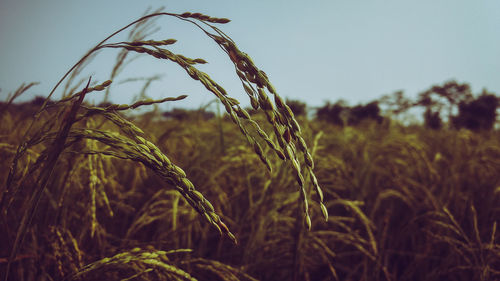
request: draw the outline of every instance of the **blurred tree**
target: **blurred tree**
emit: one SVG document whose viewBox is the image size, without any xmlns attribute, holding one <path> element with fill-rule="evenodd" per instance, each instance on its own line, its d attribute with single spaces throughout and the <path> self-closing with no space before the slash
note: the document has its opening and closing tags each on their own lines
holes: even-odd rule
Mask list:
<svg viewBox="0 0 500 281">
<path fill-rule="evenodd" d="M 377 100 L 364 105 L 361 104 L 353 107 L 349 107 L 345 102 L 340 100 L 334 104 L 327 102 L 324 106 L 317 109 L 316 116 L 317 120 L 323 120 L 336 125 L 343 126 L 346 124 L 354 126 L 359 124 L 362 120 L 374 120 L 378 123 L 382 123 L 383 118 L 380 114 L 380 108 Z"/>
<path fill-rule="evenodd" d="M 442 120 L 440 116 L 440 112 L 438 111 L 433 111 L 429 108 L 427 108 L 424 114 L 424 123 L 425 127 L 432 129 L 437 130 L 442 128 Z"/>
<path fill-rule="evenodd" d="M 450 127 L 459 128 L 465 128 L 473 130 L 489 130 L 493 128 L 496 121 L 496 111 L 499 104 L 499 100 L 495 95 L 484 90 L 480 96 L 475 99 L 468 84 L 464 83 L 460 84 L 455 81 L 449 81 L 441 86 L 433 86 L 428 90 L 419 94 L 419 98 L 414 105 L 425 107 L 424 118 L 425 126 L 434 129 L 442 128 L 443 124 L 441 113 L 445 108 L 447 111 L 447 120 Z"/>
<path fill-rule="evenodd" d="M 379 104 L 384 105 L 387 107 L 386 112 L 387 114 L 396 116 L 403 113 L 407 111 L 412 107 L 414 106 L 414 102 L 413 102 L 408 98 L 404 95 L 404 92 L 400 90 L 401 91 L 397 91 L 390 95 L 385 95 L 381 98 L 379 100 Z"/>
<path fill-rule="evenodd" d="M 349 125 L 355 125 L 359 124 L 362 120 L 373 120 L 380 124 L 383 120 L 383 118 L 380 114 L 380 109 L 377 101 L 373 101 L 365 105 L 358 105 L 353 107 L 349 110 L 348 121 L 347 121 Z"/>
<path fill-rule="evenodd" d="M 340 100 L 333 104 L 329 103 L 331 102 L 327 102 L 324 106 L 317 109 L 316 114 L 316 118 L 317 120 L 321 120 L 340 126 L 344 126 L 344 114 L 348 109 L 349 108 L 344 101 Z"/>
<path fill-rule="evenodd" d="M 26 103 L 28 103 L 35 106 L 40 106 L 45 102 L 46 98 L 46 97 L 41 96 L 37 95 L 30 101 Z M 50 100 L 48 100 L 47 102 L 47 106 L 48 105 L 54 104 L 54 101 Z"/>
<path fill-rule="evenodd" d="M 303 102 L 298 100 L 291 100 L 287 99 L 286 102 L 286 103 L 290 108 L 296 117 L 297 116 L 305 116 L 307 113 L 306 103 Z"/>
<path fill-rule="evenodd" d="M 452 118 L 452 123 L 455 128 L 466 128 L 472 130 L 491 130 L 496 122 L 496 111 L 499 105 L 499 99 L 493 94 L 483 90 L 482 94 L 476 99 L 469 101 L 464 101 L 460 102 L 458 116 Z"/>
<path fill-rule="evenodd" d="M 172 110 L 164 112 L 162 115 L 164 117 L 173 119 L 181 121 L 196 119 L 200 119 L 207 120 L 211 119 L 215 117 L 215 113 L 208 111 L 204 110 L 206 109 L 190 110 L 177 108 L 173 108 Z"/>
<path fill-rule="evenodd" d="M 451 120 L 455 110 L 458 109 L 458 105 L 462 102 L 467 102 L 473 99 L 473 96 L 471 92 L 470 87 L 467 83 L 460 84 L 454 80 L 446 82 L 443 86 L 436 85 L 431 87 L 430 89 L 419 94 L 418 100 L 414 105 L 425 107 L 426 111 L 427 117 L 434 116 L 433 118 L 437 118 L 438 115 L 441 120 L 440 114 L 443 109 L 447 109 L 447 121 Z"/>
</svg>

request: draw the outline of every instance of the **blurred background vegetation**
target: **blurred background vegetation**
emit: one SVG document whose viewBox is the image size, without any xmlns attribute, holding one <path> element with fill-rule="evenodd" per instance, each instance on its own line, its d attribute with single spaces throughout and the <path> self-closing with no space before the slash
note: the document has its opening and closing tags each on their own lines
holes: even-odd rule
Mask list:
<svg viewBox="0 0 500 281">
<path fill-rule="evenodd" d="M 183 168 L 191 181 L 212 203 L 235 234 L 239 242 L 236 246 L 209 227 L 180 194 L 142 164 L 100 155 L 95 158 L 73 152 L 94 144 L 82 142 L 73 143 L 58 163 L 23 246 L 12 264 L 11 280 L 378 280 L 495 280 L 500 278 L 500 246 L 497 225 L 500 215 L 500 136 L 497 117 L 499 97 L 485 90 L 478 94 L 471 93 L 469 85 L 452 81 L 429 88 L 412 101 L 400 91 L 369 103 L 350 106 L 341 100 L 312 110 L 303 101 L 289 100 L 289 105 L 301 125 L 316 162 L 315 171 L 325 194 L 325 203 L 331 216 L 327 223 L 322 219 L 315 202 L 311 200 L 312 231 L 302 228 L 302 216 L 297 213 L 299 193 L 290 165 L 279 164 L 279 157 L 269 157 L 275 169 L 269 172 L 226 116 L 217 111 L 217 102 L 196 110 L 175 108 L 163 113 L 155 105 L 144 113 L 125 116 L 145 131 L 155 144 L 178 165 Z M 36 98 L 30 102 L 20 103 L 1 102 L 0 114 L 1 185 L 5 183 L 11 161 L 24 128 L 45 98 Z M 8 217 L 3 216 L 0 249 L 0 272 L 5 270 L 15 224 L 21 216 L 10 212 Z M 20 195 L 11 207 L 20 211 L 32 187 L 33 175 L 25 171 Z M 32 163 L 44 147 L 34 147 L 22 161 L 27 165 Z M 97 197 L 93 199 L 89 187 L 91 179 L 96 182 Z M 106 129 L 109 122 L 94 117 L 91 121 Z M 264 120 L 266 116 L 248 109 L 256 120 Z M 409 118 L 412 109 L 418 109 L 420 116 Z M 34 85 L 23 85 L 24 90 Z M 41 118 L 51 118 L 49 113 Z"/>
</svg>

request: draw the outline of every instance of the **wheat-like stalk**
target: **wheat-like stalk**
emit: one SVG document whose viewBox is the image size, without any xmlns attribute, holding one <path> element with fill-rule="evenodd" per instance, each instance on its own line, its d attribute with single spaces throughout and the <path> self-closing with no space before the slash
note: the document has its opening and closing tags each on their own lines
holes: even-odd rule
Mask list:
<svg viewBox="0 0 500 281">
<path fill-rule="evenodd" d="M 238 101 L 230 97 L 223 87 L 211 79 L 209 75 L 197 69 L 194 65 L 207 63 L 202 59 L 192 59 L 179 54 L 175 54 L 163 47 L 176 43 L 176 40 L 172 39 L 157 41 L 152 40 L 114 43 L 101 45 L 97 48 L 119 48 L 139 53 L 144 53 L 159 59 L 169 60 L 175 62 L 187 72 L 190 77 L 201 83 L 220 100 L 231 119 L 239 128 L 263 163 L 271 170 L 270 162 L 256 138 L 250 134 L 244 122 L 248 122 L 257 132 L 257 136 L 263 140 L 280 158 L 290 160 L 298 183 L 300 187 L 307 228 L 311 228 L 307 195 L 305 187 L 304 175 L 297 152 L 300 151 L 306 165 L 306 172 L 309 176 L 319 198 L 319 203 L 324 218 L 328 219 L 328 212 L 323 203 L 324 198 L 322 190 L 313 171 L 314 165 L 313 159 L 301 134 L 301 129 L 290 108 L 281 98 L 265 73 L 256 67 L 251 58 L 245 53 L 240 51 L 232 39 L 210 23 L 227 23 L 226 19 L 213 18 L 199 13 L 185 13 L 180 15 L 165 13 L 159 13 L 151 16 L 167 15 L 177 17 L 193 23 L 202 30 L 220 46 L 228 55 L 235 66 L 235 70 L 241 81 L 244 89 L 247 93 L 254 109 L 262 109 L 266 114 L 268 121 L 272 126 L 277 141 L 277 145 L 251 116 L 245 109 L 241 108 Z M 197 20 L 211 29 L 215 33 L 211 33 L 205 28 L 192 20 Z M 274 105 L 271 101 L 266 92 L 266 88 L 274 97 Z"/>
<path fill-rule="evenodd" d="M 169 251 L 170 252 L 160 250 L 154 251 L 150 251 L 139 248 L 135 248 L 131 250 L 119 253 L 111 257 L 107 257 L 81 267 L 76 273 L 64 279 L 65 280 L 79 280 L 79 278 L 92 273 L 101 271 L 108 272 L 115 267 L 129 268 L 140 272 L 136 274 L 146 273 L 154 269 L 160 271 L 167 276 L 168 280 L 190 281 L 194 281 L 198 280 L 185 271 L 173 265 L 168 263 L 167 255 L 178 252 L 185 252 L 185 250 Z M 137 264 L 144 264 L 152 269 L 144 269 Z M 132 279 L 138 275 L 128 276 Z"/>
</svg>

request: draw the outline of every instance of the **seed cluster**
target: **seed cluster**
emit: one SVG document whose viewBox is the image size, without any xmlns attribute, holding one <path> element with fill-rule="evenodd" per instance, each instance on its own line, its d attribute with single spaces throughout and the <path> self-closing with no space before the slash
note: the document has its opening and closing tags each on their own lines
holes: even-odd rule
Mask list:
<svg viewBox="0 0 500 281">
<path fill-rule="evenodd" d="M 235 237 L 216 213 L 212 204 L 200 192 L 196 190 L 192 182 L 186 177 L 186 173 L 179 167 L 172 163 L 170 159 L 155 145 L 151 142 L 143 137 L 144 132 L 139 128 L 113 111 L 106 109 L 92 108 L 88 111 L 87 115 L 101 114 L 120 128 L 124 135 L 112 132 L 94 129 L 74 129 L 70 137 L 76 139 L 80 138 L 93 139 L 110 146 L 114 150 L 96 151 L 89 151 L 89 153 L 94 153 L 98 152 L 120 158 L 141 162 L 174 186 L 186 199 L 191 206 L 197 211 L 210 223 L 236 243 Z M 110 108 L 116 108 L 111 105 Z"/>
<path fill-rule="evenodd" d="M 241 81 L 244 88 L 250 99 L 252 106 L 255 110 L 262 109 L 265 113 L 269 123 L 273 126 L 275 136 L 277 140 L 277 145 L 263 132 L 255 122 L 252 122 L 256 127 L 260 137 L 275 151 L 278 156 L 282 159 L 291 161 L 297 181 L 300 187 L 304 208 L 306 223 L 309 230 L 311 227 L 311 220 L 309 214 L 307 195 L 305 187 L 304 172 L 302 172 L 297 150 L 302 154 L 306 166 L 306 170 L 319 198 L 319 202 L 323 216 L 327 221 L 328 217 L 328 212 L 323 202 L 324 198 L 323 194 L 313 170 L 314 164 L 312 157 L 302 136 L 300 127 L 292 111 L 279 95 L 267 76 L 265 72 L 257 68 L 251 58 L 245 53 L 240 51 L 232 40 L 220 31 L 217 35 L 210 35 L 224 50 L 228 55 L 235 66 L 235 70 Z M 235 109 L 239 116 L 248 119 L 246 111 L 237 105 Z M 263 159 L 261 146 L 255 146 L 256 153 Z M 274 97 L 274 105 L 266 93 L 266 88 Z M 226 110 L 230 113 L 226 106 Z"/>
<path fill-rule="evenodd" d="M 314 172 L 314 163 L 301 132 L 300 126 L 294 116 L 292 111 L 279 95 L 264 71 L 258 69 L 251 58 L 245 53 L 240 51 L 232 39 L 210 23 L 225 23 L 230 20 L 214 18 L 198 13 L 185 13 L 176 16 L 196 24 L 225 51 L 235 66 L 235 70 L 242 83 L 244 89 L 250 99 L 252 107 L 256 110 L 263 110 L 274 131 L 275 142 L 250 115 L 246 110 L 239 105 L 239 101 L 229 96 L 225 89 L 212 79 L 208 74 L 197 69 L 195 64 L 205 64 L 205 60 L 199 58 L 193 59 L 172 52 L 162 47 L 176 43 L 174 39 L 159 41 L 148 40 L 144 41 L 124 42 L 102 45 L 101 48 L 120 48 L 139 53 L 144 53 L 159 59 L 164 59 L 174 62 L 184 69 L 191 78 L 201 83 L 220 100 L 231 119 L 238 127 L 261 160 L 269 170 L 273 170 L 271 164 L 259 140 L 264 143 L 282 159 L 290 161 L 300 188 L 307 229 L 311 229 L 311 219 L 309 213 L 308 197 L 304 178 L 307 174 L 317 194 L 322 214 L 327 221 L 328 213 L 323 202 L 324 198 L 323 193 Z M 195 19 L 205 24 L 216 33 L 212 33 L 191 20 Z M 299 155 L 302 155 L 306 168 L 303 171 Z M 248 125 L 257 132 L 257 136 L 250 134 Z M 274 104 L 270 99 L 266 91 L 274 96 Z"/>
<path fill-rule="evenodd" d="M 132 249 L 132 250 L 119 253 L 111 257 L 104 258 L 89 264 L 83 267 L 75 274 L 74 274 L 65 280 L 80 280 L 84 275 L 101 270 L 111 265 L 118 266 L 122 266 L 133 263 L 141 263 L 146 265 L 149 267 L 143 272 L 148 272 L 154 270 L 151 268 L 159 269 L 168 274 L 174 280 L 185 280 L 194 281 L 198 280 L 185 271 L 173 265 L 169 264 L 170 261 L 167 255 L 177 251 L 164 251 L 158 250 L 154 251 L 137 248 Z"/>
</svg>

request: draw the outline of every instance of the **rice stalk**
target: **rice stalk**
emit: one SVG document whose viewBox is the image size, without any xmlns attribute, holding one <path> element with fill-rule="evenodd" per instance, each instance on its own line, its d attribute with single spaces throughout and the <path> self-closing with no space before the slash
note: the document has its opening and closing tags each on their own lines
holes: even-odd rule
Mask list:
<svg viewBox="0 0 500 281">
<path fill-rule="evenodd" d="M 31 221 L 36 211 L 38 203 L 52 173 L 56 163 L 65 145 L 66 140 L 70 132 L 71 126 L 73 125 L 78 109 L 84 98 L 91 79 L 89 79 L 87 85 L 81 93 L 79 99 L 75 101 L 65 114 L 61 127 L 55 138 L 50 151 L 43 167 L 42 172 L 37 180 L 38 189 L 33 194 L 30 200 L 29 206 L 23 216 L 17 231 L 16 237 L 11 249 L 10 257 L 8 262 L 5 276 L 5 280 L 8 280 L 8 276 L 11 262 L 17 254 L 17 248 L 23 241 L 28 227 L 31 223 Z"/>
<path fill-rule="evenodd" d="M 152 271 L 148 269 L 142 270 L 135 264 L 141 264 L 151 266 L 151 269 L 159 271 L 167 276 L 171 280 L 184 280 L 193 281 L 197 280 L 188 273 L 181 269 L 171 264 L 169 265 L 167 256 L 169 252 L 157 250 L 158 251 L 149 251 L 138 248 L 135 248 L 131 250 L 119 253 L 111 257 L 107 257 L 91 263 L 79 268 L 77 272 L 63 279 L 64 280 L 76 280 L 89 274 L 95 274 L 98 272 L 111 272 L 115 267 L 131 269 L 138 272 L 135 274 L 143 274 Z"/>
</svg>

